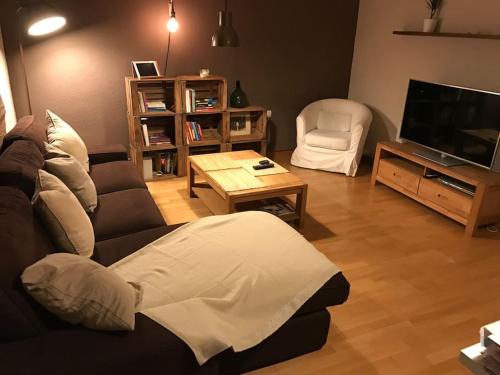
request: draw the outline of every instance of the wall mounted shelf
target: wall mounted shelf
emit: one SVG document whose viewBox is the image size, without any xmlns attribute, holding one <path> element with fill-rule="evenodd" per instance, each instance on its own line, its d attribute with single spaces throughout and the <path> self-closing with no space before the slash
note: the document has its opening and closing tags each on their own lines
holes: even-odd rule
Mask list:
<svg viewBox="0 0 500 375">
<path fill-rule="evenodd" d="M 393 31 L 393 35 L 414 36 L 439 37 L 460 38 L 485 39 L 496 40 L 500 40 L 500 35 L 491 34 L 471 33 L 458 33 L 440 32 L 436 32 L 428 33 L 430 32 L 408 31 Z"/>
</svg>

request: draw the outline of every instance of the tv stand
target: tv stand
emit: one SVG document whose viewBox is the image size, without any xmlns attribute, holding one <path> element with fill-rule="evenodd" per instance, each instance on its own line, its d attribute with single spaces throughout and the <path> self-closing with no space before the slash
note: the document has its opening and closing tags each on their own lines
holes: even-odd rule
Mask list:
<svg viewBox="0 0 500 375">
<path fill-rule="evenodd" d="M 419 156 L 426 159 L 434 162 L 443 166 L 449 167 L 461 165 L 466 164 L 460 160 L 446 155 L 438 152 L 422 148 L 422 150 L 416 151 L 415 150 L 414 155 Z"/>
<path fill-rule="evenodd" d="M 371 181 L 373 187 L 378 182 L 388 186 L 410 198 L 464 225 L 466 235 L 473 236 L 476 232 L 479 226 L 500 222 L 500 174 L 485 170 L 471 165 L 445 166 L 420 156 L 426 149 L 420 146 L 409 143 L 387 142 L 379 142 L 377 146 L 374 162 Z M 447 186 L 434 179 L 424 177 L 433 174 L 437 174 L 450 177 L 471 186 L 474 194 L 467 194 L 451 186 Z"/>
</svg>

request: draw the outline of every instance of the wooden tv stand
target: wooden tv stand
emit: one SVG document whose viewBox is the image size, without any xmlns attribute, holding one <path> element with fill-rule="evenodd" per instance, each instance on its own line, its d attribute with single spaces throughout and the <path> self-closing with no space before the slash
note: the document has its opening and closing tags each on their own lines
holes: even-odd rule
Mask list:
<svg viewBox="0 0 500 375">
<path fill-rule="evenodd" d="M 446 167 L 416 155 L 413 152 L 424 150 L 422 147 L 409 143 L 387 142 L 381 142 L 377 145 L 372 174 L 371 183 L 374 187 L 378 181 L 446 216 L 464 225 L 466 235 L 472 236 L 477 232 L 477 227 L 500 222 L 500 174 L 492 172 L 470 165 L 463 165 L 451 167 Z M 429 172 L 433 172 L 456 179 L 472 186 L 476 190 L 472 196 L 452 187 L 444 185 L 435 178 L 429 178 L 425 177 Z"/>
</svg>

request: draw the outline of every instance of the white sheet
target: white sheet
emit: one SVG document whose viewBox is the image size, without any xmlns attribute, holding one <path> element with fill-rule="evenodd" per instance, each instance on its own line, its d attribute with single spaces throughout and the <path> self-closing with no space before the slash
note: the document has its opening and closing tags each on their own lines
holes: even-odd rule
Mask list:
<svg viewBox="0 0 500 375">
<path fill-rule="evenodd" d="M 109 267 L 126 280 L 140 284 L 144 288 L 143 300 L 138 310 L 177 335 L 192 349 L 200 365 L 218 353 L 230 347 L 237 352 L 253 347 L 272 334 L 284 323 L 329 279 L 338 272 L 338 268 L 291 227 L 276 217 L 262 212 L 246 212 L 229 215 L 209 217 L 187 224 Z"/>
</svg>

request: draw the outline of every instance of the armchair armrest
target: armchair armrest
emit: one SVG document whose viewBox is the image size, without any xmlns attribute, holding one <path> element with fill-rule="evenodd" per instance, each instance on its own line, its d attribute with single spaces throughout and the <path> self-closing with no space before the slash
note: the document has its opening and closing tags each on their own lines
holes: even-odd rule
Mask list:
<svg viewBox="0 0 500 375">
<path fill-rule="evenodd" d="M 124 160 L 128 160 L 128 156 L 126 148 L 120 144 L 113 144 L 111 145 L 102 145 L 92 146 L 88 147 L 89 161 L 91 165 L 105 163 L 115 161 Z"/>
<path fill-rule="evenodd" d="M 310 117 L 310 110 L 307 106 L 298 116 L 296 119 L 297 141 L 297 146 L 298 146 L 304 143 L 304 138 L 307 133 L 312 130 L 316 128 L 316 124 Z"/>
</svg>

